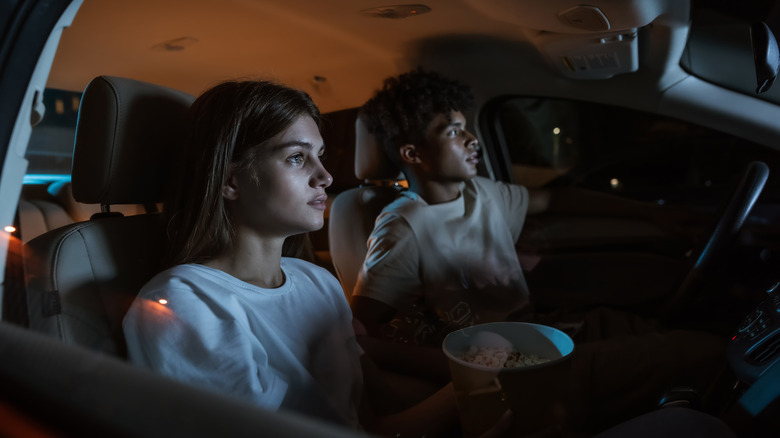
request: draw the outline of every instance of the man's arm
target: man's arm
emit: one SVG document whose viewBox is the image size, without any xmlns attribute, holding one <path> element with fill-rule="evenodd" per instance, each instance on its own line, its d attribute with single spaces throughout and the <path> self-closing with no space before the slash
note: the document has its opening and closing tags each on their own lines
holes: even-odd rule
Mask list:
<svg viewBox="0 0 780 438">
<path fill-rule="evenodd" d="M 387 323 L 396 315 L 397 311 L 392 307 L 379 301 L 366 297 L 357 295 L 353 295 L 350 301 L 350 305 L 353 315 L 361 324 L 367 335 L 374 337 L 381 337 L 381 326 Z"/>
<path fill-rule="evenodd" d="M 699 226 L 708 221 L 710 214 L 705 211 L 688 207 L 673 206 L 633 200 L 620 196 L 603 193 L 597 191 L 573 187 L 564 187 L 549 189 L 529 189 L 529 201 L 528 214 L 553 213 L 562 213 L 586 216 L 593 216 L 616 217 L 649 221 L 670 233 L 677 234 L 687 234 L 684 230 L 694 226 Z"/>
<path fill-rule="evenodd" d="M 619 196 L 602 193 L 597 191 L 572 187 L 562 187 L 550 189 L 529 189 L 529 214 L 536 214 L 545 212 L 552 213 L 568 213 L 588 215 L 622 216 L 627 217 L 642 217 L 647 218 L 650 213 L 658 210 L 658 205 L 646 202 L 637 201 Z"/>
<path fill-rule="evenodd" d="M 446 357 L 440 348 L 420 346 L 396 342 L 383 338 L 382 327 L 390 322 L 397 315 L 397 311 L 390 306 L 373 299 L 360 296 L 352 296 L 351 305 L 355 322 L 355 329 L 358 342 L 369 357 L 381 368 L 424 379 L 440 385 L 449 381 L 449 365 Z"/>
</svg>

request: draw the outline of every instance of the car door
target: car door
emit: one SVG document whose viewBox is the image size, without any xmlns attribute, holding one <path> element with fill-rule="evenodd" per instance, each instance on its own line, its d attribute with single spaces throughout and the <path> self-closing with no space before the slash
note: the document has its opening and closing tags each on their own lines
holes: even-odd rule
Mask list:
<svg viewBox="0 0 780 438">
<path fill-rule="evenodd" d="M 3 38 L 0 42 L 0 118 L 0 160 L 3 164 L 0 170 L 0 223 L 7 238 L 0 239 L 0 266 L 5 267 L 10 247 L 18 255 L 18 234 L 8 227 L 13 225 L 16 208 L 27 163 L 24 157 L 32 128 L 43 116 L 45 111 L 42 104 L 43 93 L 62 30 L 71 23 L 81 4 L 81 0 L 35 1 L 5 1 L 0 4 L 0 34 Z M 8 300 L 0 288 L 3 304 Z M 5 278 L 6 270 L 0 271 L 0 279 Z M 3 280 L 3 286 L 9 283 Z"/>
</svg>

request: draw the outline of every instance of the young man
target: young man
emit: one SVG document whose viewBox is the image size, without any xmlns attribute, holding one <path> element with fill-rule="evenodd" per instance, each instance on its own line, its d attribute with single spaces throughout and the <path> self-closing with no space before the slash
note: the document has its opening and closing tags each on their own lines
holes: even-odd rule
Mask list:
<svg viewBox="0 0 780 438">
<path fill-rule="evenodd" d="M 455 329 L 491 321 L 522 320 L 575 327 L 576 354 L 573 361 L 572 384 L 576 386 L 574 415 L 585 428 L 600 428 L 652 409 L 663 393 L 675 385 L 690 384 L 704 391 L 725 359 L 724 342 L 704 332 L 659 330 L 656 322 L 610 309 L 598 308 L 562 322 L 559 318 L 543 319 L 533 313 L 530 294 L 515 249 L 526 215 L 552 210 L 575 209 L 580 212 L 613 212 L 638 217 L 653 217 L 656 206 L 583 191 L 529 191 L 525 187 L 493 181 L 477 175 L 479 142 L 468 130 L 464 112 L 470 109 L 474 101 L 467 86 L 431 72 L 417 70 L 386 80 L 383 87 L 361 110 L 360 117 L 386 150 L 388 158 L 403 171 L 410 187 L 383 210 L 368 241 L 368 252 L 350 303 L 355 318 L 363 324 L 372 341 L 363 345 L 368 353 L 379 352 L 397 359 L 414 357 L 413 349 L 424 345 L 440 351 L 442 338 Z M 430 368 L 430 358 L 418 362 L 419 369 Z"/>
</svg>

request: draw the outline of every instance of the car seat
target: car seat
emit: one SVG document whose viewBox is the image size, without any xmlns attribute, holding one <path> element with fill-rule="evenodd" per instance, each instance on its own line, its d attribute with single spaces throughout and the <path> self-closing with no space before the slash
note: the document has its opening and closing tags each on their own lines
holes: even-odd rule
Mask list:
<svg viewBox="0 0 780 438">
<path fill-rule="evenodd" d="M 112 205 L 133 204 L 151 205 L 162 201 L 176 144 L 183 136 L 185 114 L 195 97 L 176 90 L 125 78 L 98 76 L 87 85 L 81 101 L 75 140 L 72 180 L 73 198 L 80 203 L 100 204 L 101 210 L 89 219 L 52 230 L 29 241 L 24 248 L 30 329 L 51 335 L 63 341 L 121 357 L 127 356 L 121 324 L 127 309 L 139 290 L 160 268 L 160 257 L 164 240 L 158 212 L 127 216 L 110 210 Z"/>
<path fill-rule="evenodd" d="M 384 207 L 394 199 L 403 188 L 401 182 L 403 175 L 400 171 L 386 156 L 375 136 L 369 132 L 362 120 L 358 117 L 355 123 L 356 136 L 355 145 L 355 175 L 359 180 L 366 181 L 361 186 L 346 190 L 336 195 L 331 205 L 328 227 L 329 247 L 332 263 L 348 300 L 351 296 L 367 251 L 367 240 L 374 226 L 375 219 Z"/>
<path fill-rule="evenodd" d="M 42 184 L 27 184 L 23 187 L 18 207 L 19 219 L 19 227 L 22 242 L 25 243 L 46 232 L 72 223 L 87 220 L 101 209 L 100 204 L 85 204 L 77 202 L 73 198 L 70 180 L 49 182 Z M 119 211 L 124 215 L 135 215 L 160 208 L 155 204 L 147 206 L 138 204 L 112 205 L 111 211 Z"/>
</svg>

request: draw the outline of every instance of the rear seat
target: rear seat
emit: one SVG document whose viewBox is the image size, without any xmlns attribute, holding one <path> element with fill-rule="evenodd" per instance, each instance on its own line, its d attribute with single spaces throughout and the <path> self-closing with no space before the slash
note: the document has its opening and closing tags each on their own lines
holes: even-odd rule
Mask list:
<svg viewBox="0 0 780 438">
<path fill-rule="evenodd" d="M 25 184 L 22 190 L 19 205 L 19 221 L 21 240 L 25 243 L 37 236 L 53 229 L 76 222 L 89 220 L 92 215 L 100 212 L 100 205 L 78 203 L 73 197 L 69 180 L 60 182 Z M 140 214 L 146 211 L 143 205 L 116 205 L 111 207 L 111 212 L 119 212 L 126 216 Z"/>
</svg>

